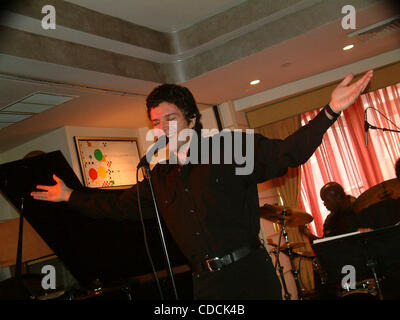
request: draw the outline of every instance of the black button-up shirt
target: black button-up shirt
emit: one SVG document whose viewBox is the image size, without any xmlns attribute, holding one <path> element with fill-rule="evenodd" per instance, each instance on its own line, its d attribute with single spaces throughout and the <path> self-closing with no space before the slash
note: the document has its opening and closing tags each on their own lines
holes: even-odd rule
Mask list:
<svg viewBox="0 0 400 320">
<path fill-rule="evenodd" d="M 151 177 L 156 195 L 158 208 L 172 236 L 190 263 L 197 263 L 211 257 L 222 256 L 244 245 L 253 243 L 257 239 L 260 227 L 260 216 L 257 184 L 278 176 L 284 175 L 289 167 L 296 167 L 306 162 L 320 144 L 324 133 L 334 121 L 327 118 L 323 110 L 311 121 L 284 140 L 269 139 L 259 134 L 254 134 L 254 169 L 249 175 L 237 175 L 235 169 L 239 167 L 234 161 L 231 165 L 225 159 L 230 156 L 222 152 L 224 144 L 221 145 L 221 160 L 224 164 L 187 164 L 182 166 L 165 162 L 157 164 L 152 170 Z M 72 207 L 94 217 L 111 217 L 115 219 L 137 219 L 138 208 L 137 189 L 139 187 L 141 201 L 145 216 L 154 214 L 152 209 L 153 203 L 148 182 L 145 180 L 122 192 L 96 192 L 92 190 L 77 190 L 72 193 L 69 202 Z M 218 134 L 212 137 L 218 138 Z"/>
</svg>

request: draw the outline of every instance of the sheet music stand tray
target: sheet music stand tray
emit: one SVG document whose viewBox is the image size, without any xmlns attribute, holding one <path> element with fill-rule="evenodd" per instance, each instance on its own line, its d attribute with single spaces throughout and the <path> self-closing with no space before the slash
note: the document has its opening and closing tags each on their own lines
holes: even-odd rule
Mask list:
<svg viewBox="0 0 400 320">
<path fill-rule="evenodd" d="M 317 243 L 312 245 L 312 247 L 321 265 L 327 276 L 327 284 L 341 284 L 341 280 L 346 276 L 347 272 L 342 273 L 342 268 L 347 265 L 351 265 L 355 267 L 357 281 L 369 278 L 374 277 L 377 282 L 379 297 L 383 300 L 383 295 L 380 289 L 378 279 L 382 276 L 398 271 L 400 268 L 400 226 L 391 226 L 378 229 L 374 231 L 366 232 Z"/>
</svg>

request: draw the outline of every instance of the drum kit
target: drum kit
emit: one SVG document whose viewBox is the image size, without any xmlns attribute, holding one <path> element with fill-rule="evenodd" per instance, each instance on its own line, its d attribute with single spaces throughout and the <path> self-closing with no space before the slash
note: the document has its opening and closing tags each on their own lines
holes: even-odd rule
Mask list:
<svg viewBox="0 0 400 320">
<path fill-rule="evenodd" d="M 284 292 L 284 299 L 290 300 L 290 295 L 288 292 L 283 273 L 283 269 L 280 262 L 279 254 L 283 253 L 289 257 L 291 267 L 291 271 L 294 277 L 299 300 L 307 296 L 307 292 L 301 288 L 299 277 L 299 270 L 295 267 L 294 259 L 298 257 L 312 260 L 313 271 L 320 276 L 320 281 L 324 286 L 326 279 L 326 275 L 317 258 L 314 252 L 310 252 L 304 251 L 305 247 L 305 243 L 301 242 L 290 242 L 288 236 L 286 227 L 299 227 L 304 226 L 313 221 L 313 217 L 305 211 L 299 209 L 276 205 L 266 204 L 260 208 L 260 212 L 261 218 L 280 225 L 279 239 L 278 244 L 274 243 L 272 239 L 268 239 L 268 245 L 273 246 L 271 253 L 276 256 L 275 269 L 278 268 Z M 369 207 L 389 199 L 396 199 L 400 198 L 400 179 L 395 178 L 391 180 L 385 181 L 369 189 L 359 196 L 356 200 L 353 207 L 356 214 Z M 354 294 L 365 293 L 371 296 L 377 296 L 376 283 L 375 279 L 368 279 L 358 282 L 355 290 L 336 291 L 336 295 L 339 299 Z M 308 237 L 311 242 L 319 238 L 309 232 L 304 232 L 304 229 L 299 228 L 302 233 Z M 285 240 L 281 245 L 281 239 Z"/>
<path fill-rule="evenodd" d="M 283 273 L 283 268 L 280 262 L 279 256 L 280 252 L 286 254 L 289 258 L 291 266 L 291 271 L 294 277 L 299 299 L 303 298 L 303 290 L 300 285 L 299 272 L 295 265 L 294 258 L 299 257 L 309 259 L 315 258 L 312 252 L 294 251 L 294 249 L 305 247 L 305 243 L 301 242 L 289 242 L 288 234 L 286 227 L 296 227 L 308 224 L 313 220 L 312 216 L 302 210 L 294 208 L 290 208 L 283 206 L 266 204 L 260 208 L 261 219 L 262 218 L 280 225 L 279 241 L 277 245 L 270 239 L 268 239 L 268 244 L 274 248 L 271 251 L 276 257 L 275 269 L 278 268 L 284 291 L 284 296 L 286 300 L 290 300 L 290 296 Z M 281 244 L 282 236 L 285 242 Z"/>
</svg>

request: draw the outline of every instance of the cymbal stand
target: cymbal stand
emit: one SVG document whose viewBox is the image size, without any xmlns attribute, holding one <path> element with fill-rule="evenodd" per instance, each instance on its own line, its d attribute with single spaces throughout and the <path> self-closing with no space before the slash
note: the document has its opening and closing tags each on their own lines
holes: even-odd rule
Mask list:
<svg viewBox="0 0 400 320">
<path fill-rule="evenodd" d="M 293 254 L 292 247 L 291 247 L 289 242 L 288 235 L 285 224 L 285 217 L 287 216 L 287 212 L 285 206 L 282 212 L 282 216 L 279 221 L 284 238 L 287 245 L 287 248 L 288 254 L 292 269 L 291 271 L 294 277 L 296 286 L 298 293 L 298 297 L 301 301 L 302 299 L 302 290 L 300 284 L 298 275 L 299 273 L 296 267 L 295 267 Z"/>
<path fill-rule="evenodd" d="M 284 296 L 285 300 L 290 300 L 291 298 L 291 296 L 287 288 L 286 283 L 283 272 L 283 267 L 281 266 L 279 257 L 280 251 L 280 247 L 283 229 L 281 227 L 280 231 L 278 245 L 275 251 L 276 262 L 274 267 L 276 271 L 277 266 L 280 276 L 282 284 L 284 291 Z M 281 224 L 281 221 L 278 223 Z"/>
<path fill-rule="evenodd" d="M 368 239 L 364 239 L 362 242 L 363 246 L 364 254 L 366 258 L 367 262 L 366 261 L 366 266 L 371 269 L 372 272 L 374 277 L 378 294 L 379 300 L 384 300 L 379 278 L 378 278 L 376 270 L 377 265 L 377 261 L 375 260 L 374 255 L 370 253 L 369 248 L 369 243 Z"/>
</svg>

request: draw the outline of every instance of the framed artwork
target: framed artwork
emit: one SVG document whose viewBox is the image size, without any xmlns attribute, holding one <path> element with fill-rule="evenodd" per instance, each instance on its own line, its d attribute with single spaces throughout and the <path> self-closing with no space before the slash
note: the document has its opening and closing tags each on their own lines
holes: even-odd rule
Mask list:
<svg viewBox="0 0 400 320">
<path fill-rule="evenodd" d="M 78 137 L 74 137 L 80 164 L 84 185 L 91 188 L 122 188 L 131 186 L 136 183 L 136 169 L 140 160 L 137 139 L 135 138 L 95 137 Z"/>
</svg>

